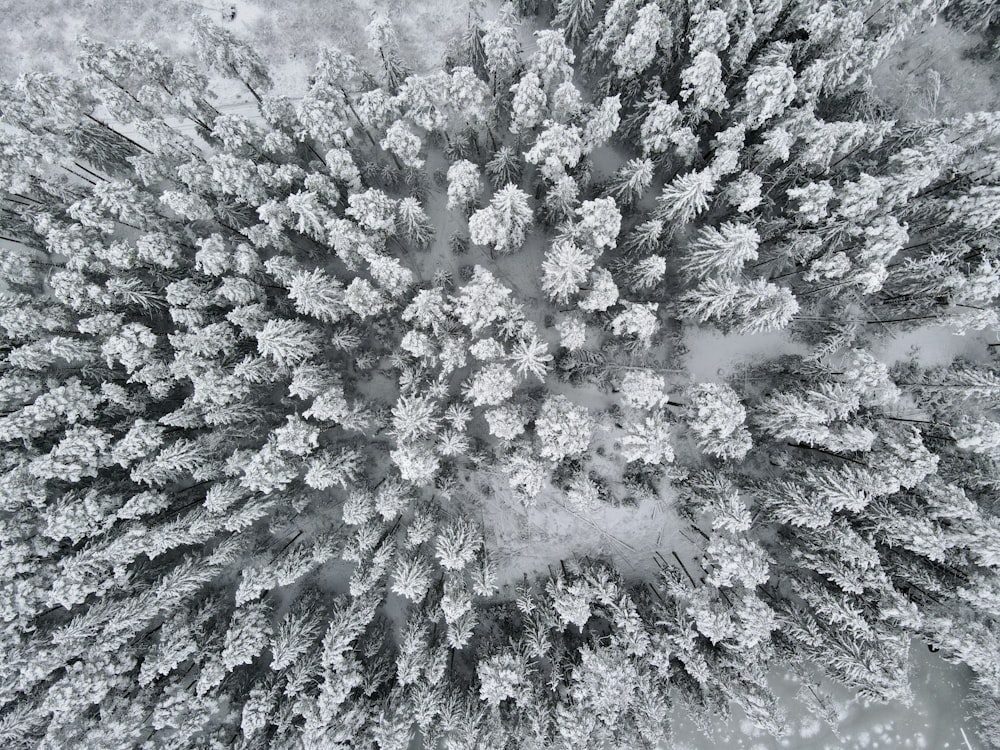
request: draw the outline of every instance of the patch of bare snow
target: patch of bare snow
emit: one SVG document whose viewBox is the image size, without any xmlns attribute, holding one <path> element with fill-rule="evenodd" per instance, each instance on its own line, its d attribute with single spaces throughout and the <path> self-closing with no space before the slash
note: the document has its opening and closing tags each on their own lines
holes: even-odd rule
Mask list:
<svg viewBox="0 0 1000 750">
<path fill-rule="evenodd" d="M 683 362 L 695 382 L 720 382 L 738 375 L 748 366 L 786 354 L 806 355 L 809 349 L 805 344 L 792 340 L 787 331 L 777 331 L 753 334 L 725 334 L 712 327 L 697 325 L 684 325 L 684 343 L 687 351 Z"/>
<path fill-rule="evenodd" d="M 792 339 L 787 331 L 776 331 L 747 335 L 725 334 L 712 327 L 686 324 L 684 328 L 684 344 L 687 350 L 683 363 L 694 382 L 717 382 L 737 378 L 750 366 L 785 355 L 807 355 L 810 347 Z M 960 335 L 947 325 L 929 325 L 897 333 L 891 337 L 875 340 L 869 346 L 873 354 L 888 364 L 915 359 L 924 367 L 947 365 L 957 358 L 982 360 L 987 352 L 986 345 L 998 336 L 983 332 Z"/>
<path fill-rule="evenodd" d="M 741 731 L 748 727 L 741 709 L 735 708 L 728 722 L 718 722 L 709 736 L 702 732 L 684 715 L 682 704 L 675 705 L 673 720 L 675 746 L 691 750 L 715 750 L 722 747 L 734 750 L 777 750 L 788 747 L 797 750 L 861 750 L 869 748 L 932 748 L 936 750 L 985 750 L 985 746 L 976 739 L 975 728 L 965 717 L 961 698 L 965 694 L 971 674 L 967 668 L 950 664 L 915 641 L 911 649 L 913 702 L 909 707 L 898 703 L 864 705 L 843 691 L 837 691 L 834 696 L 845 705 L 846 711 L 835 735 L 825 723 L 818 722 L 795 696 L 797 685 L 787 675 L 773 674 L 769 681 L 779 698 L 788 720 L 791 733 L 782 739 L 761 735 L 757 730 Z M 730 741 L 720 742 L 720 737 L 726 734 L 733 736 Z"/>
<path fill-rule="evenodd" d="M 973 334 L 959 335 L 950 327 L 928 325 L 900 333 L 890 338 L 879 341 L 872 348 L 873 353 L 884 362 L 890 364 L 915 358 L 919 364 L 925 367 L 940 366 L 950 364 L 955 358 L 960 357 L 976 360 L 981 359 L 986 349 L 986 334 Z"/>
<path fill-rule="evenodd" d="M 985 42 L 980 34 L 957 29 L 947 23 L 939 21 L 933 25 L 907 35 L 898 42 L 894 50 L 871 74 L 875 93 L 893 108 L 902 121 L 932 117 L 949 117 L 976 111 L 992 111 L 1000 106 L 1000 97 L 994 80 L 995 66 L 970 52 Z"/>
<path fill-rule="evenodd" d="M 658 570 L 657 553 L 670 560 L 672 551 L 689 558 L 692 544 L 679 533 L 682 524 L 671 509 L 672 491 L 666 487 L 658 497 L 644 500 L 635 506 L 613 506 L 607 503 L 591 509 L 573 508 L 558 490 L 551 488 L 540 495 L 530 507 L 503 487 L 503 479 L 498 477 L 492 495 L 480 504 L 488 545 L 498 562 L 498 577 L 501 584 L 518 584 L 526 575 L 529 579 L 557 571 L 561 562 L 585 557 L 611 559 L 623 575 L 630 580 L 649 580 Z"/>
</svg>

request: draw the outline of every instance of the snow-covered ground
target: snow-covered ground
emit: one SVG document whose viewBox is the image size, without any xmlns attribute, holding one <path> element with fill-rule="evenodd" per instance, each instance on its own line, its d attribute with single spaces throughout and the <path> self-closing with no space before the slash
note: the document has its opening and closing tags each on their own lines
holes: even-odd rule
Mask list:
<svg viewBox="0 0 1000 750">
<path fill-rule="evenodd" d="M 932 26 L 914 32 L 899 42 L 894 50 L 875 70 L 872 79 L 876 95 L 896 110 L 900 118 L 910 120 L 928 117 L 948 117 L 970 112 L 1000 108 L 1000 90 L 995 81 L 997 70 L 995 65 L 978 58 L 972 50 L 983 43 L 982 37 L 975 33 L 962 31 L 940 21 Z"/>
<path fill-rule="evenodd" d="M 985 333 L 973 335 L 957 335 L 949 326 L 925 326 L 912 330 L 898 333 L 891 338 L 882 340 L 873 346 L 874 353 L 887 363 L 897 362 L 915 359 L 924 367 L 945 366 L 957 358 L 980 360 L 987 351 L 985 343 L 993 343 L 997 335 L 990 337 Z"/>
<path fill-rule="evenodd" d="M 685 324 L 683 341 L 687 350 L 683 363 L 694 382 L 718 382 L 739 379 L 751 365 L 782 355 L 804 355 L 808 353 L 808 346 L 791 338 L 786 330 L 748 335 L 724 334 L 711 327 Z M 869 348 L 881 360 L 890 364 L 914 359 L 923 367 L 934 367 L 946 365 L 957 359 L 981 360 L 987 350 L 985 344 L 994 343 L 995 335 L 979 334 L 957 335 L 951 327 L 939 325 L 929 325 L 909 330 L 895 332 L 892 336 L 874 340 Z"/>
<path fill-rule="evenodd" d="M 753 730 L 737 708 L 729 721 L 720 723 L 711 734 L 702 733 L 679 711 L 675 711 L 675 735 L 671 750 L 907 750 L 985 750 L 985 746 L 977 741 L 973 727 L 964 717 L 961 702 L 956 698 L 967 690 L 969 675 L 968 669 L 948 664 L 921 645 L 915 643 L 911 650 L 913 695 L 912 705 L 891 704 L 866 706 L 857 701 L 841 700 L 842 718 L 836 734 L 825 724 L 807 712 L 795 696 L 800 687 L 788 676 L 777 676 L 771 681 L 786 711 L 790 732 L 783 738 L 777 739 Z"/>
<path fill-rule="evenodd" d="M 693 544 L 683 534 L 683 528 L 671 508 L 671 492 L 667 486 L 659 497 L 644 500 L 636 506 L 615 507 L 605 504 L 590 510 L 573 508 L 553 492 L 544 492 L 531 507 L 526 507 L 508 492 L 496 491 L 482 507 L 487 534 L 487 543 L 497 558 L 499 580 L 504 584 L 518 584 L 524 574 L 530 578 L 558 570 L 561 561 L 584 556 L 610 558 L 627 579 L 649 579 L 658 569 L 657 553 L 669 561 L 673 551 L 688 559 Z"/>
<path fill-rule="evenodd" d="M 686 325 L 684 329 L 684 343 L 688 350 L 684 362 L 688 371 L 695 382 L 719 382 L 739 378 L 748 366 L 785 354 L 807 354 L 808 346 L 791 340 L 787 331 L 776 331 L 750 335 L 724 334 L 709 326 Z"/>
</svg>

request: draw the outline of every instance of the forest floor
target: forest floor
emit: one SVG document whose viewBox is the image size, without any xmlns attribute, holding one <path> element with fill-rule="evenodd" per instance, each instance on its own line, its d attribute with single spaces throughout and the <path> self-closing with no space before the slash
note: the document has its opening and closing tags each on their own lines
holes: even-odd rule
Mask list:
<svg viewBox="0 0 1000 750">
<path fill-rule="evenodd" d="M 913 702 L 910 706 L 894 703 L 883 705 L 867 705 L 842 693 L 836 696 L 841 719 L 836 732 L 809 712 L 796 696 L 801 686 L 791 675 L 773 675 L 770 683 L 786 712 L 789 734 L 780 740 L 758 731 L 744 719 L 740 709 L 735 709 L 732 717 L 726 722 L 716 722 L 708 734 L 696 728 L 687 717 L 678 712 L 673 716 L 674 735 L 671 750 L 861 750 L 987 750 L 978 740 L 972 727 L 964 718 L 961 702 L 955 697 L 966 693 L 969 677 L 968 669 L 948 664 L 916 642 L 911 649 Z"/>
<path fill-rule="evenodd" d="M 876 95 L 898 112 L 897 116 L 906 121 L 931 117 L 949 117 L 975 111 L 989 111 L 1000 109 L 1000 66 L 978 56 L 975 50 L 984 43 L 981 34 L 957 29 L 942 20 L 933 25 L 909 35 L 897 44 L 896 49 L 875 69 L 872 80 Z"/>
</svg>

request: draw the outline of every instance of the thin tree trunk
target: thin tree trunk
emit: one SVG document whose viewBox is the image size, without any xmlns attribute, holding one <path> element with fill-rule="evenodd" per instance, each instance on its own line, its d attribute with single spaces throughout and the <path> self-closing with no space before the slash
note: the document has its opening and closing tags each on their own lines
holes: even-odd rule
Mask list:
<svg viewBox="0 0 1000 750">
<path fill-rule="evenodd" d="M 152 154 L 153 152 L 148 148 L 144 146 L 107 124 L 89 114 L 85 114 L 86 117 L 95 123 L 113 133 L 147 154 Z"/>
<path fill-rule="evenodd" d="M 841 455 L 837 453 L 823 449 L 791 442 L 787 442 L 786 445 L 804 450 L 807 450 L 816 452 L 846 461 L 868 468 L 867 464 L 856 459 Z"/>
<path fill-rule="evenodd" d="M 671 553 L 678 563 L 685 574 L 691 582 L 693 586 L 697 587 L 698 585 L 694 578 L 691 575 L 681 559 L 673 549 Z"/>
</svg>

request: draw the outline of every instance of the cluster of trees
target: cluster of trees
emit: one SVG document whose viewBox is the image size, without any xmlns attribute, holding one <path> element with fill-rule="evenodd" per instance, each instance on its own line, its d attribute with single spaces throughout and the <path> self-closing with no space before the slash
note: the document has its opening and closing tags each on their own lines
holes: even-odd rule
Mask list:
<svg viewBox="0 0 1000 750">
<path fill-rule="evenodd" d="M 348 54 L 325 50 L 301 100 L 275 93 L 265 65 L 245 44 L 202 19 L 193 29 L 199 65 L 170 59 L 147 45 L 82 43 L 80 79 L 31 74 L 3 86 L 0 138 L 0 352 L 0 619 L 0 739 L 5 747 L 407 748 L 418 733 L 425 747 L 657 747 L 673 703 L 708 723 L 738 704 L 754 724 L 781 735 L 785 720 L 765 676 L 776 665 L 798 670 L 805 701 L 833 724 L 838 719 L 824 680 L 834 680 L 873 700 L 906 699 L 909 642 L 916 637 L 976 672 L 974 701 L 986 741 L 1000 744 L 1000 507 L 1000 381 L 991 355 L 937 369 L 882 363 L 865 348 L 877 334 L 935 321 L 962 333 L 997 329 L 998 118 L 992 112 L 898 128 L 867 92 L 865 74 L 910 26 L 935 16 L 940 2 L 764 3 L 560 0 L 551 8 L 520 0 L 487 22 L 475 10 L 442 71 L 408 73 L 390 22 L 378 16 L 368 30 L 381 81 Z M 579 560 L 503 596 L 487 534 L 461 500 L 482 477 L 528 504 L 553 495 L 580 509 L 678 489 L 682 517 L 706 542 L 698 561 L 666 563 L 656 580 L 627 580 L 605 560 Z M 749 334 L 786 328 L 811 346 L 809 356 L 773 360 L 743 383 L 685 383 L 641 362 L 678 332 L 683 321 Z M 550 313 L 536 320 L 492 260 L 538 247 L 538 282 Z M 223 113 L 209 92 L 210 75 L 242 84 L 260 107 L 254 118 Z M 472 244 L 484 252 L 456 278 L 427 258 L 465 254 Z M 598 432 L 616 446 L 612 462 L 591 460 Z M 598 386 L 608 403 L 597 410 L 578 394 Z M 531 53 L 520 48 L 530 16 L 538 15 Z"/>
<path fill-rule="evenodd" d="M 997 26 L 1000 19 L 997 9 L 992 3 L 981 0 L 952 0 L 945 9 L 945 14 L 949 21 L 964 29 L 983 32 L 991 46 L 995 44 L 997 32 Z"/>
</svg>

